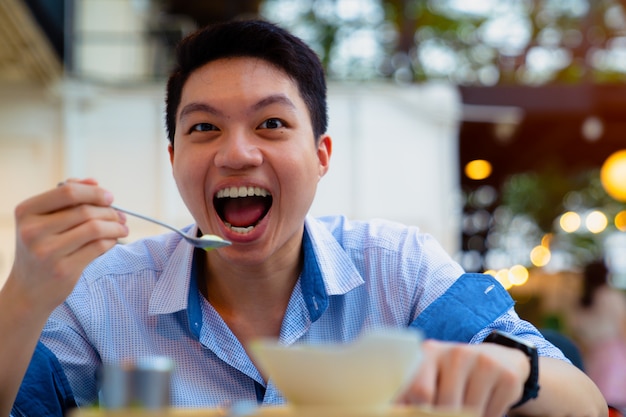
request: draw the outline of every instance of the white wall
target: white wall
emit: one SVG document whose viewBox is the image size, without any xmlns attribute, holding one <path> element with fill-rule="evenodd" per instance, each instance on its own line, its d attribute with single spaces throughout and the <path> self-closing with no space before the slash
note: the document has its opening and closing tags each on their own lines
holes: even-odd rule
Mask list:
<svg viewBox="0 0 626 417">
<path fill-rule="evenodd" d="M 0 165 L 2 170 L 0 218 L 0 284 L 8 274 L 13 257 L 14 243 L 13 209 L 23 199 L 56 186 L 59 181 L 69 177 L 93 177 L 113 192 L 119 205 L 154 216 L 178 226 L 187 225 L 192 220 L 180 199 L 171 176 L 163 119 L 163 85 L 117 88 L 66 82 L 54 92 L 33 89 L 0 87 Z M 334 141 L 330 172 L 322 180 L 311 212 L 316 215 L 343 213 L 355 218 L 384 217 L 419 226 L 439 239 L 450 253 L 457 251 L 459 236 L 459 217 L 456 152 L 458 99 L 451 86 L 331 85 L 329 89 L 330 131 Z M 131 240 L 165 230 L 158 226 L 130 218 Z"/>
<path fill-rule="evenodd" d="M 36 192 L 47 189 L 57 182 L 61 175 L 63 160 L 62 152 L 63 146 L 61 113 L 59 109 L 61 103 L 58 97 L 40 89 L 23 86 L 0 86 L 0 193 L 1 197 L 0 208 L 0 285 L 8 274 L 13 257 L 14 243 L 14 225 L 13 210 L 16 204 Z"/>
<path fill-rule="evenodd" d="M 179 197 L 170 173 L 170 167 L 164 123 L 163 85 L 116 88 L 96 87 L 74 83 L 65 87 L 62 92 L 65 104 L 64 111 L 65 145 L 64 149 L 65 163 L 63 167 L 64 177 L 93 177 L 115 194 L 115 202 L 121 206 L 171 221 L 180 226 L 192 222 Z M 129 219 L 139 235 L 164 230 L 143 221 Z"/>
<path fill-rule="evenodd" d="M 401 86 L 373 84 L 331 85 L 329 93 L 330 133 L 334 140 L 330 171 L 322 181 L 311 212 L 315 214 L 343 213 L 355 218 L 383 217 L 418 226 L 436 237 L 450 253 L 456 252 L 460 244 L 460 214 L 458 178 L 458 114 L 460 99 L 453 87 L 444 85 Z"/>
</svg>

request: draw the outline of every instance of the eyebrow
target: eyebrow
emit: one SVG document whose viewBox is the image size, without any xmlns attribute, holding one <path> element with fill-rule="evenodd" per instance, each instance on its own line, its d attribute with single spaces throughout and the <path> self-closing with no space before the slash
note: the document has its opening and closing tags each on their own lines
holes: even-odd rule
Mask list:
<svg viewBox="0 0 626 417">
<path fill-rule="evenodd" d="M 250 111 L 256 111 L 273 104 L 279 104 L 284 105 L 292 109 L 296 108 L 295 104 L 284 94 L 276 94 L 265 97 L 250 107 Z M 178 118 L 182 120 L 187 116 L 193 113 L 199 112 L 212 114 L 218 116 L 224 115 L 221 111 L 214 107 L 206 103 L 196 102 L 192 102 L 183 107 Z"/>
<path fill-rule="evenodd" d="M 285 105 L 293 109 L 296 108 L 295 104 L 284 94 L 275 94 L 264 98 L 252 106 L 251 109 L 255 111 L 267 106 L 274 104 L 278 104 Z"/>
<path fill-rule="evenodd" d="M 193 102 L 186 105 L 181 111 L 179 117 L 181 121 L 187 116 L 193 113 L 200 112 L 213 114 L 217 116 L 221 115 L 222 113 L 214 107 L 205 103 Z"/>
</svg>

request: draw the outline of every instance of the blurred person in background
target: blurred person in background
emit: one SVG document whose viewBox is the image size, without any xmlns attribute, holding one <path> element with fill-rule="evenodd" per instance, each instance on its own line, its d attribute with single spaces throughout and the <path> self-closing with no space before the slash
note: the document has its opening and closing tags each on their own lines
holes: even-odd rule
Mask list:
<svg viewBox="0 0 626 417">
<path fill-rule="evenodd" d="M 587 264 L 584 269 L 581 295 L 577 306 L 571 318 L 570 327 L 582 350 L 585 371 L 598 386 L 609 404 L 622 409 L 626 409 L 626 297 L 622 291 L 609 285 L 608 280 L 609 272 L 604 262 L 600 260 Z"/>
</svg>

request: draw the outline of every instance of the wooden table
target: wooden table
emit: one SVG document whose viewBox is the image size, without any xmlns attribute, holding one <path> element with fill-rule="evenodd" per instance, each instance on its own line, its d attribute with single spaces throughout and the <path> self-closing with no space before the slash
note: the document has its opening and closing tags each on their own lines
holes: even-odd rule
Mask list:
<svg viewBox="0 0 626 417">
<path fill-rule="evenodd" d="M 253 414 L 246 415 L 246 417 L 477 417 L 471 413 L 449 412 L 442 410 L 433 410 L 420 407 L 397 406 L 384 410 L 371 411 L 333 408 L 302 408 L 283 406 L 261 407 Z M 173 408 L 159 411 L 125 410 L 115 410 L 86 409 L 76 410 L 68 415 L 70 417 L 153 417 L 157 416 L 176 417 L 230 417 L 228 409 L 215 409 Z"/>
</svg>

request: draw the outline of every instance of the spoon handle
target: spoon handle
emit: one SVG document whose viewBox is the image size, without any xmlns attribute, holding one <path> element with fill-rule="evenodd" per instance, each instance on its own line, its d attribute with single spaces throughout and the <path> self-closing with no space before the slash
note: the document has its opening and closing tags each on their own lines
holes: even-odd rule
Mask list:
<svg viewBox="0 0 626 417">
<path fill-rule="evenodd" d="M 152 222 L 159 225 L 169 229 L 182 235 L 182 231 L 166 223 L 160 221 L 156 219 L 136 212 L 126 209 L 125 209 L 111 203 L 110 207 L 116 210 L 147 221 Z"/>
<path fill-rule="evenodd" d="M 160 221 L 156 219 L 127 209 L 125 209 L 111 203 L 110 207 L 116 210 L 133 216 L 159 225 L 169 229 L 179 234 L 188 240 L 189 238 L 185 233 L 178 229 L 166 223 Z M 57 187 L 60 187 L 67 183 L 65 181 L 57 183 Z"/>
</svg>

